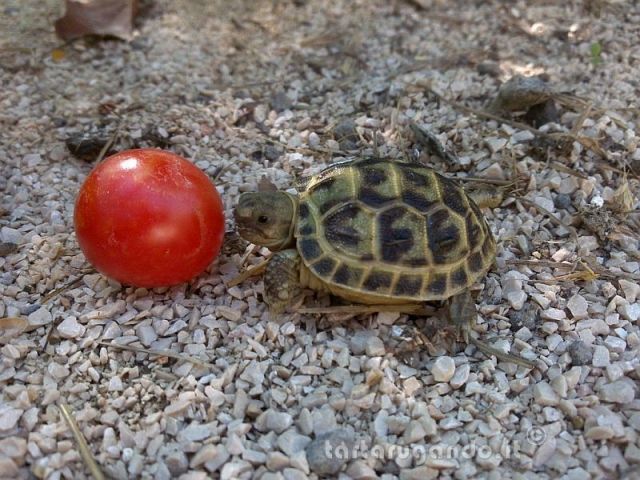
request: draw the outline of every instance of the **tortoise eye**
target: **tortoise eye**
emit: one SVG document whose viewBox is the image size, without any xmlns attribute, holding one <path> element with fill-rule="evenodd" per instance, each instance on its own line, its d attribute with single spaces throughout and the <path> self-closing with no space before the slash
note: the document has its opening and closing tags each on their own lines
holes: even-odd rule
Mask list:
<svg viewBox="0 0 640 480">
<path fill-rule="evenodd" d="M 258 223 L 263 224 L 267 223 L 269 219 L 266 215 L 262 215 L 257 218 Z"/>
</svg>

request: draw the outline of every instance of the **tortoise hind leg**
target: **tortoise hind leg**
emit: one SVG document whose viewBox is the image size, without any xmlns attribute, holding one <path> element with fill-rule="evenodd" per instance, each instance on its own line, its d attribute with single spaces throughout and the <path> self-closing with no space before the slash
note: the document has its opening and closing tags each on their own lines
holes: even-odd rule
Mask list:
<svg viewBox="0 0 640 480">
<path fill-rule="evenodd" d="M 272 313 L 277 314 L 282 313 L 293 300 L 296 297 L 301 293 L 302 289 L 300 282 L 300 265 L 301 259 L 296 249 L 288 249 L 274 253 L 266 267 L 264 279 L 264 299 Z"/>
<path fill-rule="evenodd" d="M 477 314 L 475 303 L 471 295 L 469 289 L 451 298 L 449 308 L 450 316 L 453 322 L 461 332 L 465 343 L 470 343 L 475 346 L 487 356 L 495 355 L 498 359 L 509 362 L 528 368 L 533 368 L 536 364 L 519 356 L 503 352 L 492 347 L 478 339 L 471 333 L 472 328 L 475 322 Z"/>
</svg>

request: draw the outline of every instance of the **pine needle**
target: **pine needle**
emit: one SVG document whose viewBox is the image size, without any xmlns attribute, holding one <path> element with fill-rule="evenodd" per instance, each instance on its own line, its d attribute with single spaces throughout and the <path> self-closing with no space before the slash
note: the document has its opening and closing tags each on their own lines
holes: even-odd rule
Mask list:
<svg viewBox="0 0 640 480">
<path fill-rule="evenodd" d="M 72 415 L 70 406 L 66 404 L 61 404 L 59 408 L 63 417 L 72 433 L 77 445 L 79 453 L 88 469 L 95 480 L 105 480 L 105 477 L 97 463 L 93 457 L 85 438 L 80 429 L 75 419 Z"/>
<path fill-rule="evenodd" d="M 166 357 L 188 362 L 201 367 L 211 370 L 215 367 L 212 364 L 190 356 L 180 354 L 167 350 L 157 350 L 118 344 L 111 342 L 99 341 L 98 344 L 103 346 L 140 353 L 144 353 L 155 356 Z"/>
</svg>

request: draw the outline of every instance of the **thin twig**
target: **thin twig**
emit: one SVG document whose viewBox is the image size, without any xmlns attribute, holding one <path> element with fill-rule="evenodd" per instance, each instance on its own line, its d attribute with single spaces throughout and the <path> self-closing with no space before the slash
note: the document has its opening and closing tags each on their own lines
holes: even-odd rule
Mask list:
<svg viewBox="0 0 640 480">
<path fill-rule="evenodd" d="M 505 180 L 489 178 L 477 177 L 468 176 L 466 177 L 450 177 L 456 181 L 465 182 L 472 182 L 488 184 L 492 185 L 505 186 L 509 186 L 513 184 L 513 181 L 509 180 Z"/>
<path fill-rule="evenodd" d="M 80 429 L 75 419 L 72 415 L 70 406 L 66 404 L 61 404 L 59 408 L 63 417 L 72 433 L 78 447 L 79 452 L 86 466 L 95 480 L 104 480 L 105 477 L 93 456 L 90 450 L 85 438 Z"/>
<path fill-rule="evenodd" d="M 525 265 L 533 267 L 547 267 L 554 268 L 575 269 L 575 265 L 570 263 L 558 262 L 547 260 L 538 260 L 516 259 L 510 259 L 505 262 L 506 264 L 513 265 Z"/>
<path fill-rule="evenodd" d="M 196 358 L 166 350 L 157 350 L 118 344 L 111 342 L 98 341 L 98 345 L 140 353 L 144 353 L 156 356 L 173 358 L 174 359 L 189 362 L 204 368 L 213 369 L 214 365 Z"/>
<path fill-rule="evenodd" d="M 81 282 L 86 274 L 92 271 L 92 269 L 88 269 L 81 271 L 80 276 L 53 290 L 46 294 L 40 301 L 41 305 L 45 303 L 59 295 L 65 291 L 74 287 Z"/>
<path fill-rule="evenodd" d="M 120 118 L 113 133 L 103 147 L 100 152 L 97 158 L 95 163 L 98 164 L 103 160 L 107 152 L 115 142 L 118 136 L 123 122 L 122 118 Z"/>
<path fill-rule="evenodd" d="M 583 180 L 588 180 L 588 176 L 576 171 L 573 169 L 557 161 L 552 161 L 551 163 L 556 170 L 561 171 L 570 175 L 574 176 Z"/>
</svg>

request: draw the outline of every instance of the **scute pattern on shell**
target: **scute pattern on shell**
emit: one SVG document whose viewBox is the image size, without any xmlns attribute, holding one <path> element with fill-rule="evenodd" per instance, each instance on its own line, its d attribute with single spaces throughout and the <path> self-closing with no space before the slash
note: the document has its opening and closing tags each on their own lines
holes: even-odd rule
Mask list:
<svg viewBox="0 0 640 480">
<path fill-rule="evenodd" d="M 304 263 L 314 275 L 329 286 L 350 291 L 354 297 L 395 297 L 412 301 L 445 299 L 467 288 L 486 273 L 494 260 L 496 245 L 484 217 L 477 206 L 457 183 L 422 165 L 379 159 L 364 159 L 332 165 L 310 179 L 300 195 L 299 217 L 296 230 L 297 246 Z"/>
</svg>

